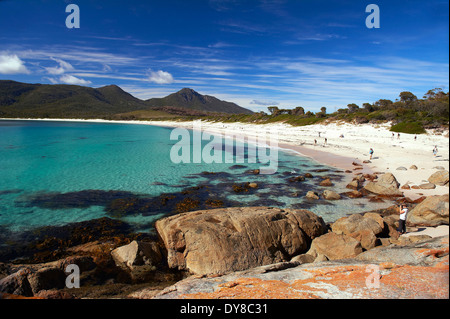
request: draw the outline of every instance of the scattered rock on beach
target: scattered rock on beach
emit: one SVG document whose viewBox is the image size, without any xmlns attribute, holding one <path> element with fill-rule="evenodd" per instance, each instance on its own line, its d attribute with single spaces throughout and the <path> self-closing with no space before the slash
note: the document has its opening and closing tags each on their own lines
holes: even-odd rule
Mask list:
<svg viewBox="0 0 450 319">
<path fill-rule="evenodd" d="M 432 174 L 428 179 L 429 182 L 440 186 L 444 186 L 449 185 L 449 172 L 445 170 L 441 170 Z"/>
<path fill-rule="evenodd" d="M 342 217 L 337 220 L 331 225 L 332 231 L 338 234 L 344 234 L 348 235 L 362 230 L 368 230 L 372 231 L 376 235 L 380 235 L 383 231 L 383 226 L 381 222 L 376 220 L 371 216 L 364 217 L 359 214 L 353 214 L 347 217 Z"/>
<path fill-rule="evenodd" d="M 356 190 L 360 188 L 360 183 L 358 179 L 355 179 L 353 180 L 345 187 L 351 189 Z"/>
<path fill-rule="evenodd" d="M 345 192 L 342 194 L 350 198 L 359 198 L 363 197 L 363 195 L 360 191 L 354 190 L 353 191 Z"/>
<path fill-rule="evenodd" d="M 432 183 L 426 183 L 419 185 L 419 188 L 422 189 L 435 189 L 436 187 L 436 185 Z"/>
<path fill-rule="evenodd" d="M 321 186 L 330 187 L 328 186 L 332 186 L 335 185 L 331 182 L 330 178 L 328 178 L 324 179 L 323 181 L 321 181 L 319 185 Z"/>
<path fill-rule="evenodd" d="M 319 198 L 319 194 L 313 191 L 308 191 L 306 195 L 306 198 L 318 200 Z"/>
<path fill-rule="evenodd" d="M 323 193 L 323 195 L 324 199 L 329 200 L 337 200 L 341 199 L 341 196 L 337 193 L 333 191 L 329 190 L 325 190 Z"/>
<path fill-rule="evenodd" d="M 362 251 L 361 243 L 357 240 L 352 237 L 342 234 L 337 234 L 333 232 L 330 232 L 326 234 L 314 239 L 312 242 L 310 249 L 306 254 L 316 257 L 320 254 L 326 256 L 328 260 L 334 260 L 346 258 L 352 258 L 363 252 Z"/>
<path fill-rule="evenodd" d="M 162 261 L 162 255 L 158 246 L 156 242 L 152 242 L 132 241 L 130 244 L 119 247 L 115 249 L 110 253 L 117 266 L 121 267 L 128 268 L 132 270 L 141 266 L 146 266 L 150 268 L 153 268 Z"/>
<path fill-rule="evenodd" d="M 32 290 L 33 294 L 37 294 L 40 290 L 60 289 L 65 287 L 66 276 L 63 270 L 59 268 L 53 267 L 44 268 L 40 269 L 34 273 L 28 274 L 28 280 Z"/>
<path fill-rule="evenodd" d="M 27 277 L 31 270 L 24 268 L 0 280 L 0 293 L 5 293 L 24 296 L 27 297 L 33 297 L 33 292 Z"/>
<path fill-rule="evenodd" d="M 292 177 L 287 180 L 290 182 L 300 182 L 305 181 L 305 177 L 303 176 L 295 176 L 297 177 Z"/>
<path fill-rule="evenodd" d="M 403 196 L 403 193 L 399 189 L 400 185 L 395 177 L 392 173 L 387 173 L 380 176 L 374 181 L 368 183 L 363 188 L 371 192 L 379 195 L 394 196 Z"/>
<path fill-rule="evenodd" d="M 407 221 L 409 225 L 414 226 L 428 226 L 449 225 L 449 193 L 444 195 L 437 195 L 428 197 L 409 212 L 407 216 Z"/>
<path fill-rule="evenodd" d="M 361 246 L 364 250 L 368 250 L 373 248 L 376 246 L 377 238 L 374 233 L 370 230 L 368 229 L 364 229 L 366 230 L 362 230 L 352 233 L 349 234 L 350 237 L 354 238 L 360 242 Z"/>
</svg>

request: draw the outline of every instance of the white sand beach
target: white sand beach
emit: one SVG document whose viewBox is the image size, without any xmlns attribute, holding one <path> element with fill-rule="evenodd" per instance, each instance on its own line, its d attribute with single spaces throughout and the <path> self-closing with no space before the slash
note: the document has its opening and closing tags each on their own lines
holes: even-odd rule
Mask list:
<svg viewBox="0 0 450 319">
<path fill-rule="evenodd" d="M 202 122 L 202 130 L 210 132 L 223 134 L 233 132 L 257 136 L 264 132 L 277 134 L 279 147 L 290 149 L 312 158 L 321 163 L 343 169 L 353 169 L 352 161 L 363 165 L 365 171 L 378 172 L 391 172 L 401 185 L 409 184 L 411 186 L 424 184 L 432 174 L 441 169 L 449 170 L 449 146 L 448 131 L 442 132 L 429 131 L 425 134 L 416 135 L 401 133 L 400 136 L 389 131 L 390 124 L 377 125 L 369 124 L 356 124 L 342 123 L 320 124 L 298 127 L 280 123 L 270 124 L 216 123 Z M 437 185 L 435 189 L 413 189 L 404 191 L 405 195 L 413 199 L 423 196 L 446 194 L 450 190 L 446 187 Z M 193 122 L 165 122 L 145 122 L 152 125 L 172 126 L 192 128 Z M 369 151 L 371 147 L 374 151 L 373 157 L 370 163 L 363 164 L 365 160 L 369 160 Z M 439 153 L 434 157 L 432 150 L 436 145 Z M 418 169 L 411 169 L 414 164 Z M 314 140 L 318 141 L 316 146 Z"/>
</svg>

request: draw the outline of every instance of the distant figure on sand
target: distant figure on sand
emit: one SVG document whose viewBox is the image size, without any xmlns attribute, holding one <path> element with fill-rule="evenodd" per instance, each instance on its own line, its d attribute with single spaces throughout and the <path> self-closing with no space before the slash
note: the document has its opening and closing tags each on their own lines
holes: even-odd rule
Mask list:
<svg viewBox="0 0 450 319">
<path fill-rule="evenodd" d="M 397 230 L 400 234 L 400 235 L 406 233 L 406 217 L 408 212 L 408 208 L 404 205 L 400 205 L 399 208 L 399 216 L 400 214 L 399 222 L 399 226 Z"/>
<path fill-rule="evenodd" d="M 397 136 L 398 139 L 400 139 L 400 133 L 398 133 Z"/>
<path fill-rule="evenodd" d="M 437 146 L 435 146 L 433 150 L 433 153 L 436 158 L 438 151 L 438 150 Z"/>
<path fill-rule="evenodd" d="M 415 135 L 414 139 L 416 142 L 417 138 L 417 135 Z"/>
<path fill-rule="evenodd" d="M 324 145 L 328 144 L 327 143 L 327 138 L 325 138 L 324 141 Z"/>
<path fill-rule="evenodd" d="M 371 160 L 374 152 L 372 148 L 371 147 L 369 152 L 370 156 L 370 160 Z"/>
<path fill-rule="evenodd" d="M 314 140 L 314 144 L 316 147 L 317 144 L 317 140 L 315 138 Z"/>
</svg>

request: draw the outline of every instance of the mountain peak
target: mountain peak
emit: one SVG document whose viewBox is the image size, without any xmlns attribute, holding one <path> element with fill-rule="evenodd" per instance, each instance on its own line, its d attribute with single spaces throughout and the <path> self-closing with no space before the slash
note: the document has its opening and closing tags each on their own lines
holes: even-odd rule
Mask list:
<svg viewBox="0 0 450 319">
<path fill-rule="evenodd" d="M 180 107 L 194 110 L 212 112 L 238 114 L 238 113 L 249 114 L 254 113 L 251 111 L 241 107 L 234 103 L 222 101 L 212 96 L 203 95 L 190 88 L 184 88 L 179 91 L 163 98 L 159 98 L 147 100 L 148 105 L 152 107 L 160 107 L 165 106 L 176 107 Z"/>
<path fill-rule="evenodd" d="M 174 94 L 189 96 L 201 96 L 201 94 L 200 94 L 194 90 L 190 88 L 184 88 Z"/>
<path fill-rule="evenodd" d="M 113 90 L 111 89 L 123 91 L 119 86 L 112 84 L 111 85 L 107 85 L 99 88 L 97 89 L 106 89 Z"/>
</svg>

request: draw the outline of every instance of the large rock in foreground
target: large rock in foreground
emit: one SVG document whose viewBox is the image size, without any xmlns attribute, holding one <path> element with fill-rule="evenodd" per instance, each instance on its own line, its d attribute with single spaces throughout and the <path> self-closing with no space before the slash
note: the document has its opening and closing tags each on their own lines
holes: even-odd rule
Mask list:
<svg viewBox="0 0 450 319">
<path fill-rule="evenodd" d="M 338 261 L 327 261 L 313 264 L 283 263 L 263 266 L 218 277 L 202 278 L 192 276 L 165 289 L 155 297 L 152 289 L 140 292 L 139 297 L 144 298 L 170 299 L 175 298 L 192 299 L 196 298 L 207 299 L 233 298 L 238 299 L 261 299 L 265 298 L 282 299 L 393 299 L 449 299 L 448 274 L 448 243 L 449 237 L 445 236 L 411 244 L 403 247 L 389 246 L 371 250 L 361 254 L 356 258 L 346 259 Z"/>
<path fill-rule="evenodd" d="M 399 184 L 394 175 L 390 173 L 387 173 L 380 176 L 374 181 L 368 183 L 364 188 L 369 191 L 376 194 L 380 195 L 389 196 L 403 196 L 403 193 L 399 189 L 400 184 Z"/>
<path fill-rule="evenodd" d="M 221 274 L 289 260 L 295 256 L 307 251 L 312 240 L 326 232 L 326 226 L 322 218 L 306 210 L 292 210 L 267 207 L 236 207 L 190 212 L 168 217 L 157 221 L 155 226 L 167 249 L 168 266 L 189 271 L 194 274 Z"/>
<path fill-rule="evenodd" d="M 419 204 L 413 209 L 411 210 L 407 216 L 407 221 L 409 225 L 414 226 L 428 226 L 449 225 L 449 194 L 445 194 L 440 196 L 439 195 L 427 197 L 424 201 Z"/>
</svg>

